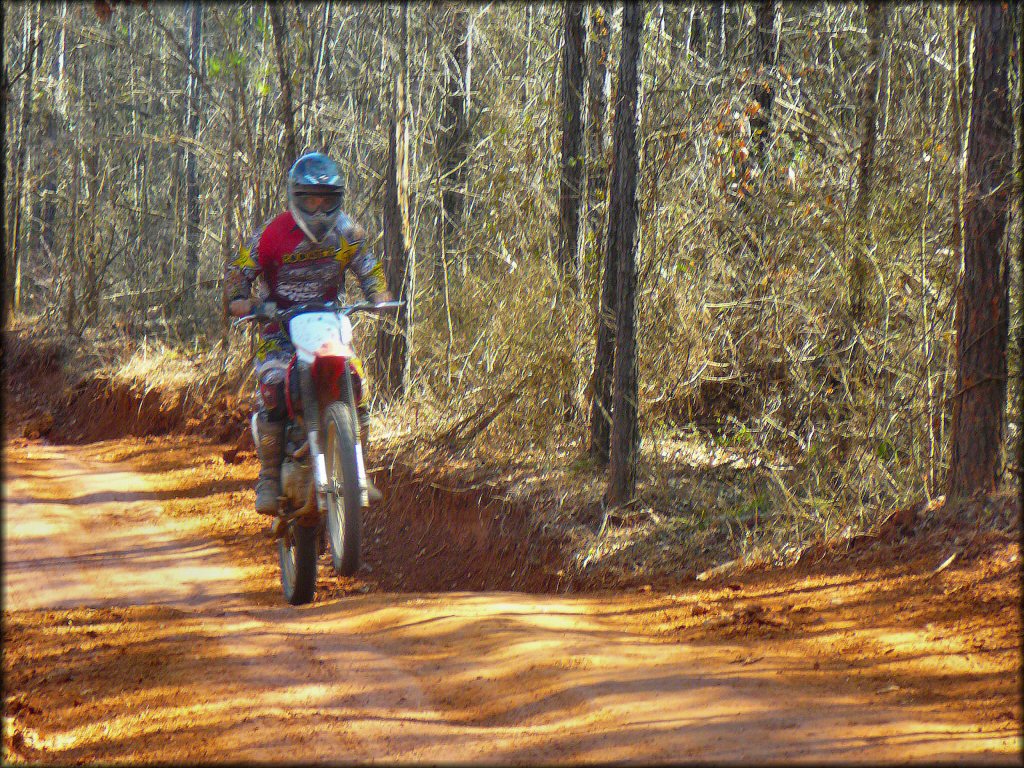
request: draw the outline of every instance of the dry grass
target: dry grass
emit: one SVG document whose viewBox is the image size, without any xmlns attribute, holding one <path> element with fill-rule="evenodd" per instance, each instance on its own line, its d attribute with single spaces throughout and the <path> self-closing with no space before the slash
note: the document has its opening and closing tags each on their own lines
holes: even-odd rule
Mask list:
<svg viewBox="0 0 1024 768">
<path fill-rule="evenodd" d="M 566 297 L 548 258 L 513 252 L 514 271 L 503 261 L 478 258 L 470 275 L 452 277 L 448 309 L 440 296 L 424 291 L 417 299 L 414 378 L 407 401 L 379 409 L 394 442 L 388 448 L 415 462 L 490 466 L 517 498 L 537 497 L 539 526 L 558 518 L 575 535 L 583 568 L 602 562 L 625 573 L 654 567 L 685 572 L 739 556 L 754 561 L 787 562 L 812 542 L 848 537 L 876 528 L 894 509 L 929 500 L 944 490 L 954 369 L 953 300 L 957 278 L 946 243 L 950 212 L 946 197 L 925 204 L 923 188 L 881 187 L 868 233 L 842 214 L 850 179 L 841 176 L 824 183 L 810 177 L 788 187 L 766 188 L 742 207 L 709 202 L 704 212 L 680 224 L 658 251 L 642 251 L 639 332 L 641 445 L 640 492 L 626 510 L 606 515 L 601 503 L 604 475 L 586 456 L 597 279 L 591 274 L 580 297 Z M 850 322 L 847 292 L 849 254 L 864 248 L 874 269 L 867 312 L 859 323 Z M 1012 298 L 1010 379 L 1019 379 L 1016 341 L 1022 326 L 1020 302 Z M 1008 455 L 1017 456 L 1019 395 L 1010 385 Z M 665 213 L 678 209 L 679 200 L 661 201 Z M 739 220 L 748 222 L 746 232 L 732 231 Z M 1011 459 L 1010 487 L 1019 482 Z"/>
<path fill-rule="evenodd" d="M 929 244 L 906 245 L 916 226 L 913 203 L 892 199 L 872 234 L 872 259 L 879 265 L 867 317 L 852 330 L 846 313 L 844 248 L 855 234 L 836 212 L 817 208 L 817 190 L 800 186 L 748 202 L 749 219 L 759 222 L 752 240 L 726 230 L 736 211 L 714 206 L 641 262 L 639 329 L 641 447 L 639 496 L 625 509 L 610 512 L 603 507 L 604 472 L 587 457 L 597 279 L 589 273 L 580 297 L 566 292 L 549 260 L 512 252 L 512 261 L 478 258 L 467 274 L 451 274 L 448 299 L 426 289 L 416 297 L 413 374 L 406 399 L 393 403 L 376 400 L 375 449 L 408 465 L 442 468 L 452 483 L 483 484 L 499 495 L 534 506 L 537 528 L 558 529 L 575 552 L 579 573 L 608 572 L 627 579 L 649 572 L 693 572 L 733 558 L 779 563 L 793 559 L 808 543 L 870 531 L 893 509 L 941 494 L 946 465 L 952 361 L 951 309 L 955 278 L 945 267 L 949 254 Z M 99 373 L 125 385 L 179 392 L 196 404 L 211 403 L 219 394 L 249 395 L 251 346 L 240 331 L 229 335 L 230 346 L 194 341 L 190 346 L 88 333 L 79 345 L 53 339 L 73 377 Z M 1020 304 L 1014 301 L 1011 334 L 1011 372 L 1019 371 L 1015 340 L 1021 329 Z M 373 358 L 372 323 L 359 330 L 365 356 Z M 1016 392 L 1010 392 L 1010 422 L 1019 418 Z M 1010 428 L 1011 456 L 1020 432 Z"/>
</svg>

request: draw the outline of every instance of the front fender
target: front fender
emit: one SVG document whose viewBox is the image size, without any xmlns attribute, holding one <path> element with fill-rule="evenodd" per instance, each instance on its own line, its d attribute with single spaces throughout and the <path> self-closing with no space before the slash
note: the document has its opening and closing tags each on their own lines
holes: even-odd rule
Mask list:
<svg viewBox="0 0 1024 768">
<path fill-rule="evenodd" d="M 324 409 L 330 402 L 339 401 L 349 402 L 349 393 L 345 379 L 346 373 L 350 374 L 355 404 L 360 404 L 362 400 L 364 374 L 361 361 L 351 354 L 351 349 L 344 349 L 340 344 L 336 348 L 317 352 L 311 367 L 311 373 L 319 404 Z"/>
</svg>

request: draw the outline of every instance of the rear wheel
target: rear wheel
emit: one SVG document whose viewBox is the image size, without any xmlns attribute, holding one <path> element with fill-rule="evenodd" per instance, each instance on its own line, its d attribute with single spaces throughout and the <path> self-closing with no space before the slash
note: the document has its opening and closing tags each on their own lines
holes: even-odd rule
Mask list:
<svg viewBox="0 0 1024 768">
<path fill-rule="evenodd" d="M 300 605 L 312 601 L 315 593 L 317 570 L 317 525 L 309 526 L 294 521 L 287 525 L 287 531 L 278 541 L 278 545 L 282 587 L 287 602 L 293 605 Z"/>
<path fill-rule="evenodd" d="M 345 403 L 336 402 L 329 405 L 325 412 L 323 422 L 326 428 L 325 455 L 328 483 L 326 523 L 333 565 L 336 572 L 342 575 L 352 575 L 359 567 L 361 524 L 361 508 L 362 494 L 358 471 L 356 419 L 353 409 Z"/>
</svg>

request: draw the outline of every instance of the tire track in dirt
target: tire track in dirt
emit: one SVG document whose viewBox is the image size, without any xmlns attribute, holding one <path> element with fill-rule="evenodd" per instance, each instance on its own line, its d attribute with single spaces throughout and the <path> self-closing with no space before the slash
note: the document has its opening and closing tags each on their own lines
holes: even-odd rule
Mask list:
<svg viewBox="0 0 1024 768">
<path fill-rule="evenodd" d="M 939 716 L 915 706 L 881 705 L 870 691 L 858 690 L 836 675 L 831 685 L 808 687 L 785 682 L 802 668 L 799 659 L 761 653 L 756 642 L 668 644 L 637 628 L 637 600 L 624 595 L 553 596 L 506 593 L 364 594 L 293 607 L 260 607 L 235 592 L 250 575 L 192 521 L 160 517 L 160 494 L 128 466 L 85 461 L 76 449 L 34 445 L 6 453 L 4 608 L 16 662 L 10 685 L 19 706 L 12 723 L 21 735 L 19 754 L 40 762 L 86 760 L 357 762 L 487 761 L 507 762 L 842 760 L 1013 760 L 1019 746 L 1016 733 Z"/>
<path fill-rule="evenodd" d="M 246 577 L 246 569 L 228 561 L 216 543 L 197 534 L 194 527 L 160 518 L 161 506 L 152 502 L 145 478 L 133 472 L 75 458 L 68 449 L 40 445 L 14 461 L 14 473 L 4 479 L 4 611 L 151 606 L 174 608 L 165 621 L 196 617 L 201 625 L 182 628 L 184 642 L 199 629 L 203 638 L 222 646 L 210 655 L 229 659 L 230 685 L 214 676 L 205 680 L 208 690 L 193 698 L 207 703 L 189 707 L 170 705 L 150 718 L 160 731 L 172 728 L 177 720 L 191 718 L 193 725 L 206 715 L 221 726 L 214 745 L 182 744 L 186 756 L 221 755 L 240 760 L 285 760 L 294 758 L 296 745 L 309 740 L 294 727 L 280 727 L 279 723 L 305 718 L 304 726 L 325 725 L 303 753 L 310 759 L 338 760 L 340 755 L 373 755 L 371 750 L 324 713 L 324 703 L 339 679 L 339 668 L 312 657 L 302 629 L 287 610 L 252 610 L 232 592 Z M 66 752 L 89 734 L 64 732 L 33 740 L 45 751 Z M 378 665 L 377 684 L 385 680 L 397 689 L 418 692 L 414 681 L 391 665 Z M 110 713 L 105 732 L 132 728 L 133 716 Z M 338 658 L 351 658 L 358 649 L 347 643 Z M 358 701 L 361 691 L 354 690 L 349 694 Z"/>
</svg>

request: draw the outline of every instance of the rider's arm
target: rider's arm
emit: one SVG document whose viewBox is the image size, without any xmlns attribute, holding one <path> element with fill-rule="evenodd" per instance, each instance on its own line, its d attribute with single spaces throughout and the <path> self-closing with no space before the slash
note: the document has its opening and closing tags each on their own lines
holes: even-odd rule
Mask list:
<svg viewBox="0 0 1024 768">
<path fill-rule="evenodd" d="M 391 296 L 388 290 L 382 264 L 374 256 L 368 245 L 365 230 L 357 224 L 352 227 L 352 235 L 349 242 L 359 242 L 358 250 L 348 265 L 357 276 L 362 290 L 367 299 L 377 304 L 391 300 Z"/>
<path fill-rule="evenodd" d="M 248 314 L 252 306 L 250 298 L 254 281 L 260 273 L 258 258 L 258 246 L 262 233 L 262 229 L 240 247 L 237 256 L 225 265 L 223 280 L 223 287 L 225 298 L 230 314 L 239 317 Z"/>
</svg>

